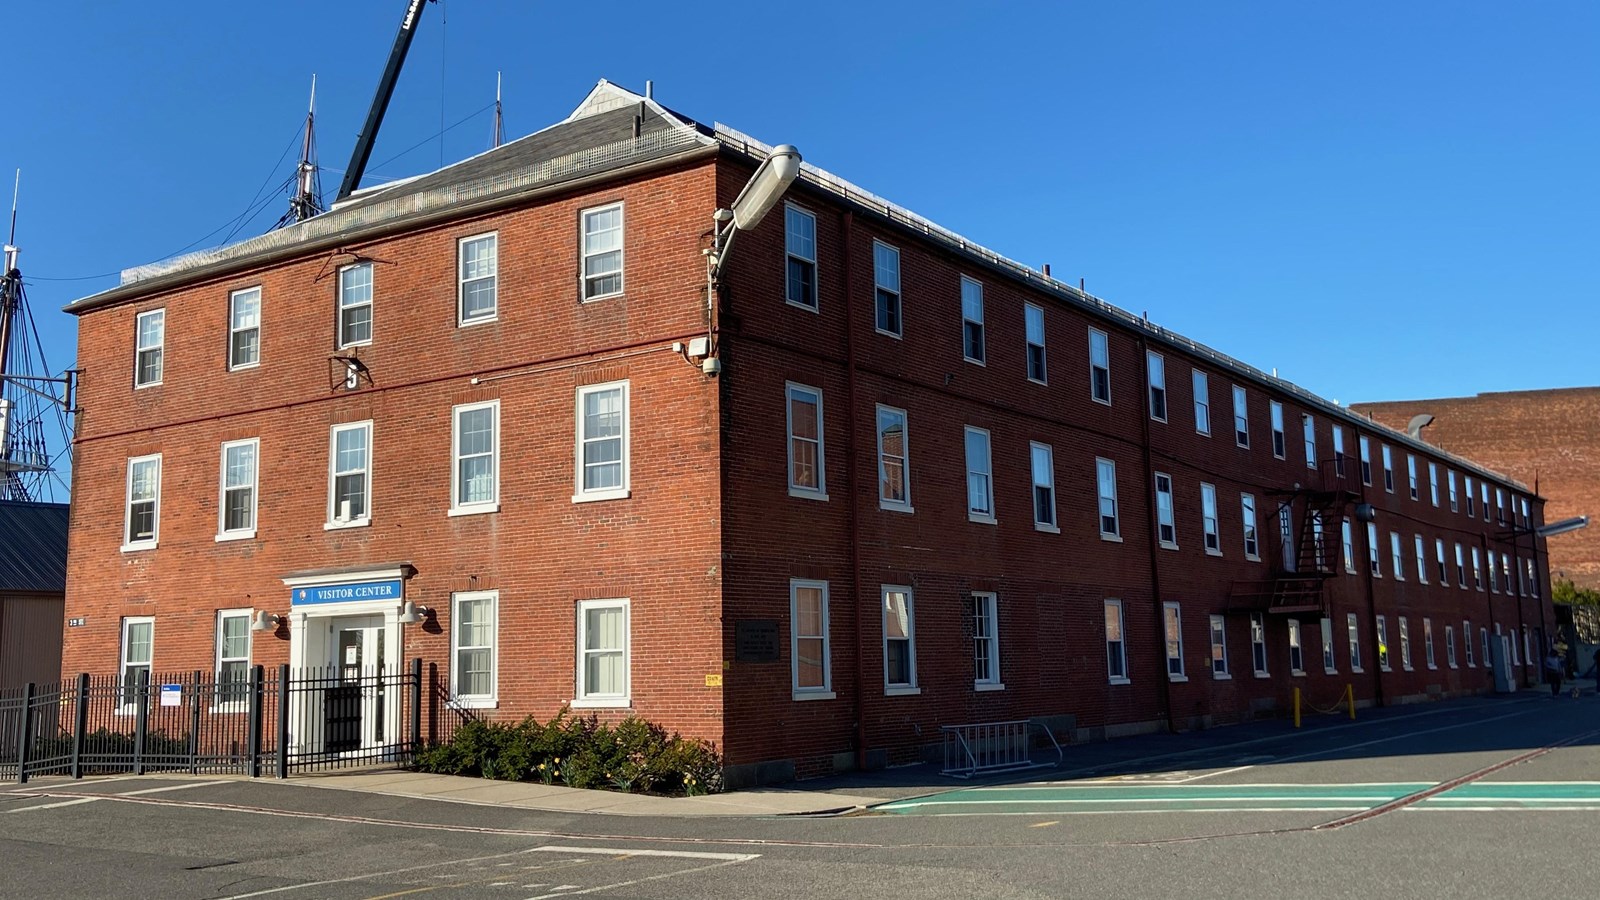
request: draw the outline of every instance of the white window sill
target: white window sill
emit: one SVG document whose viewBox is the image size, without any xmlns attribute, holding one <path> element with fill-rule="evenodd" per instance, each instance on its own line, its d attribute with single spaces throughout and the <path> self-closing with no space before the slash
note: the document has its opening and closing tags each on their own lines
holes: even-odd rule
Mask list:
<svg viewBox="0 0 1600 900">
<path fill-rule="evenodd" d="M 1055 525 L 1035 522 L 1034 527 L 1036 531 L 1057 534 L 1061 534 L 1061 529 Z"/>
<path fill-rule="evenodd" d="M 1109 407 L 1113 405 L 1110 399 L 1104 399 L 1097 397 L 1092 397 L 1093 402 Z"/>
<path fill-rule="evenodd" d="M 1188 681 L 1187 676 L 1182 674 L 1169 674 L 1169 681 L 1175 683 L 1184 683 Z"/>
<path fill-rule="evenodd" d="M 909 514 L 913 514 L 915 511 L 914 507 L 908 504 L 891 501 L 885 501 L 880 499 L 880 510 Z"/>
<path fill-rule="evenodd" d="M 1218 549 L 1206 548 L 1206 555 L 1221 558 L 1224 554 Z"/>
<path fill-rule="evenodd" d="M 1168 420 L 1166 418 L 1162 418 L 1154 416 L 1151 416 L 1151 420 L 1158 423 L 1163 424 L 1168 424 Z"/>
<path fill-rule="evenodd" d="M 141 542 L 126 543 L 120 547 L 121 551 L 125 553 L 157 549 L 158 541 L 143 541 Z"/>
<path fill-rule="evenodd" d="M 163 382 L 158 381 L 141 384 L 136 383 L 134 387 L 135 391 L 149 388 L 162 386 Z"/>
<path fill-rule="evenodd" d="M 1172 542 L 1160 541 L 1159 544 L 1161 548 L 1166 550 L 1177 551 L 1179 548 L 1178 544 Z"/>
<path fill-rule="evenodd" d="M 220 533 L 215 536 L 215 543 L 254 539 L 256 536 L 256 529 Z"/>
<path fill-rule="evenodd" d="M 357 341 L 348 343 L 341 343 L 338 348 L 341 350 L 365 346 L 369 346 L 373 343 L 371 339 L 361 341 Z"/>
<path fill-rule="evenodd" d="M 1338 675 L 1338 670 L 1334 668 L 1324 668 L 1324 674 L 1327 675 L 1334 676 Z"/>
<path fill-rule="evenodd" d="M 1213 675 L 1214 680 L 1232 680 L 1231 674 L 1226 672 L 1215 672 L 1214 670 Z"/>
<path fill-rule="evenodd" d="M 1002 683 L 994 682 L 975 682 L 973 688 L 977 692 L 987 692 L 1004 691 L 1006 686 Z"/>
<path fill-rule="evenodd" d="M 1392 672 L 1392 667 L 1388 666 L 1384 666 L 1380 665 L 1380 671 L 1385 673 Z"/>
<path fill-rule="evenodd" d="M 1271 677 L 1269 672 L 1259 671 L 1255 671 L 1253 674 L 1255 678 L 1260 679 L 1268 679 Z"/>
<path fill-rule="evenodd" d="M 899 686 L 885 686 L 885 696 L 914 696 L 922 694 L 921 687 L 907 685 Z"/>
<path fill-rule="evenodd" d="M 621 298 L 625 296 L 625 291 L 616 291 L 610 293 L 592 296 L 593 297 L 580 297 L 580 305 L 584 305 L 601 301 Z"/>
<path fill-rule="evenodd" d="M 370 526 L 371 522 L 370 517 L 341 522 L 326 522 L 323 527 L 325 531 L 338 530 L 366 527 Z"/>
<path fill-rule="evenodd" d="M 1131 679 L 1124 677 L 1113 677 L 1108 679 L 1108 683 L 1112 685 L 1126 685 L 1131 684 Z"/>
<path fill-rule="evenodd" d="M 1104 533 L 1103 531 L 1100 535 L 1101 540 L 1109 542 L 1114 542 L 1119 543 L 1123 542 L 1123 538 L 1120 535 Z"/>
<path fill-rule="evenodd" d="M 587 492 L 575 494 L 571 497 L 573 504 L 623 499 L 630 499 L 632 490 L 626 489 L 614 490 Z"/>
<path fill-rule="evenodd" d="M 785 303 L 788 306 L 801 309 L 814 314 L 821 314 L 819 309 L 820 303 L 816 305 L 811 305 L 786 298 Z"/>
<path fill-rule="evenodd" d="M 1291 677 L 1305 677 L 1307 673 L 1303 670 L 1291 669 Z"/>
<path fill-rule="evenodd" d="M 1450 663 L 1449 668 L 1453 670 L 1456 670 L 1460 667 L 1456 664 L 1451 664 Z"/>
<path fill-rule="evenodd" d="M 797 690 L 792 692 L 792 698 L 795 702 L 818 700 L 831 700 L 836 699 L 836 692 L 829 690 L 825 691 L 819 690 L 811 690 L 801 691 Z"/>
<path fill-rule="evenodd" d="M 823 502 L 827 502 L 829 499 L 828 493 L 801 488 L 797 488 L 792 486 L 787 490 L 790 497 Z M 575 497 L 573 502 L 578 502 Z"/>
<path fill-rule="evenodd" d="M 1360 667 L 1352 667 L 1351 671 L 1353 675 L 1354 674 L 1364 674 L 1364 669 Z"/>
<path fill-rule="evenodd" d="M 465 328 L 477 325 L 492 323 L 498 321 L 497 311 L 496 313 L 458 321 L 458 328 Z"/>
<path fill-rule="evenodd" d="M 1429 664 L 1427 667 L 1428 670 L 1432 671 L 1438 668 L 1436 664 Z"/>
<path fill-rule="evenodd" d="M 455 507 L 450 509 L 447 514 L 450 517 L 469 516 L 482 514 L 495 513 L 500 510 L 500 504 L 498 502 L 490 504 L 486 504 L 463 507 Z"/>
<path fill-rule="evenodd" d="M 448 707 L 456 709 L 469 709 L 478 710 L 497 709 L 499 704 L 496 698 L 490 697 L 465 697 L 453 696 L 447 701 Z"/>
<path fill-rule="evenodd" d="M 1409 665 L 1403 665 L 1403 671 L 1408 672 L 1414 671 L 1413 667 Z"/>
<path fill-rule="evenodd" d="M 246 371 L 259 368 L 260 364 L 259 361 L 248 363 L 229 366 L 228 372 Z"/>
<path fill-rule="evenodd" d="M 965 362 L 983 367 L 986 367 L 986 361 L 979 359 L 975 359 L 971 357 L 965 356 L 963 358 Z"/>
<path fill-rule="evenodd" d="M 575 699 L 569 702 L 569 707 L 577 709 L 631 708 L 631 698 L 623 698 L 601 698 Z"/>
<path fill-rule="evenodd" d="M 1042 386 L 1048 386 L 1047 380 L 1038 379 L 1030 376 L 1027 380 L 1031 383 Z"/>
<path fill-rule="evenodd" d="M 1260 562 L 1262 558 L 1258 555 L 1245 554 L 1245 560 L 1252 562 Z"/>
<path fill-rule="evenodd" d="M 997 521 L 995 517 L 991 515 L 987 515 L 973 512 L 969 510 L 968 518 L 970 522 L 991 525 L 996 525 Z"/>
<path fill-rule="evenodd" d="M 902 334 L 890 331 L 880 328 L 875 328 L 875 332 L 878 334 L 890 337 L 898 340 L 902 340 Z"/>
</svg>

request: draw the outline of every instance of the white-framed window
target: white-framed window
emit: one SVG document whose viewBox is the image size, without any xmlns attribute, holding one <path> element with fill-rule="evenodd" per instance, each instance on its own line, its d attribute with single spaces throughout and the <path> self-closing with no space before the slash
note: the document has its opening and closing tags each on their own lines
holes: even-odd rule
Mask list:
<svg viewBox="0 0 1600 900">
<path fill-rule="evenodd" d="M 900 255 L 899 249 L 874 240 L 875 327 L 878 332 L 898 338 L 903 335 L 903 316 L 901 286 Z"/>
<path fill-rule="evenodd" d="M 626 498 L 630 495 L 631 441 L 630 383 L 626 380 L 581 386 L 576 393 L 576 473 L 574 502 L 580 502 Z"/>
<path fill-rule="evenodd" d="M 1414 454 L 1407 454 L 1408 474 L 1408 488 L 1410 499 L 1415 501 L 1420 499 L 1417 462 Z"/>
<path fill-rule="evenodd" d="M 1367 546 L 1369 558 L 1369 567 L 1373 577 L 1382 577 L 1380 552 L 1378 540 L 1378 531 L 1375 524 L 1369 522 L 1366 529 L 1367 533 Z"/>
<path fill-rule="evenodd" d="M 1293 533 L 1293 528 L 1289 501 L 1278 507 L 1277 518 L 1279 526 L 1282 563 L 1284 570 L 1291 572 L 1296 571 L 1298 562 Z"/>
<path fill-rule="evenodd" d="M 1425 547 L 1423 536 L 1417 533 L 1414 537 L 1414 549 L 1418 582 L 1422 584 L 1428 583 Z"/>
<path fill-rule="evenodd" d="M 1528 586 L 1529 595 L 1534 598 L 1540 597 L 1539 586 L 1539 581 L 1534 559 L 1530 558 L 1524 561 Z"/>
<path fill-rule="evenodd" d="M 1150 414 L 1152 419 L 1163 422 L 1167 421 L 1166 389 L 1164 359 L 1161 355 L 1153 351 L 1147 351 L 1148 389 L 1149 394 Z"/>
<path fill-rule="evenodd" d="M 458 244 L 458 325 L 494 320 L 497 316 L 497 279 L 498 237 L 497 232 L 459 239 Z"/>
<path fill-rule="evenodd" d="M 1236 443 L 1238 447 L 1247 449 L 1250 447 L 1248 411 L 1246 388 L 1233 384 L 1232 390 L 1234 425 Z"/>
<path fill-rule="evenodd" d="M 456 704 L 470 708 L 494 707 L 497 697 L 498 591 L 477 591 L 452 593 L 450 697 Z"/>
<path fill-rule="evenodd" d="M 1372 473 L 1369 438 L 1362 436 L 1358 436 L 1358 440 L 1361 474 L 1362 484 L 1372 486 Z"/>
<path fill-rule="evenodd" d="M 1109 682 L 1113 684 L 1129 684 L 1124 633 L 1124 623 L 1121 601 L 1116 599 L 1105 599 L 1104 604 L 1104 616 L 1106 639 L 1106 651 Z"/>
<path fill-rule="evenodd" d="M 1428 464 L 1428 473 L 1430 489 L 1430 495 L 1432 506 L 1437 507 L 1440 505 L 1440 496 L 1438 474 L 1438 467 L 1436 463 L 1430 461 Z"/>
<path fill-rule="evenodd" d="M 1305 674 L 1304 668 L 1301 623 L 1294 618 L 1287 620 L 1288 643 L 1291 675 L 1300 676 Z"/>
<path fill-rule="evenodd" d="M 1320 511 L 1312 510 L 1309 514 L 1311 520 L 1313 545 L 1315 560 L 1315 567 L 1317 571 L 1332 572 L 1331 563 L 1328 559 L 1325 544 L 1323 519 Z"/>
<path fill-rule="evenodd" d="M 1511 558 L 1509 554 L 1502 553 L 1501 558 L 1501 573 L 1505 586 L 1505 591 L 1509 594 L 1512 590 L 1511 570 L 1510 568 Z"/>
<path fill-rule="evenodd" d="M 1464 619 L 1462 625 L 1462 641 L 1464 652 L 1466 666 L 1470 668 L 1475 666 L 1474 652 L 1472 642 L 1473 633 L 1471 624 L 1469 620 Z"/>
<path fill-rule="evenodd" d="M 1404 565 L 1401 538 L 1398 532 L 1390 532 L 1390 540 L 1392 571 L 1394 578 L 1398 581 L 1404 581 Z"/>
<path fill-rule="evenodd" d="M 1393 493 L 1395 489 L 1392 449 L 1387 445 L 1382 445 L 1381 451 L 1385 492 Z"/>
<path fill-rule="evenodd" d="M 788 451 L 788 489 L 791 496 L 827 500 L 822 391 L 809 386 L 791 382 L 786 384 Z"/>
<path fill-rule="evenodd" d="M 1304 451 L 1306 466 L 1310 469 L 1318 468 L 1315 422 L 1314 417 L 1309 414 L 1302 414 Z"/>
<path fill-rule="evenodd" d="M 1515 626 L 1509 629 L 1509 642 L 1512 660 L 1512 665 L 1517 666 L 1521 665 L 1518 646 L 1517 636 L 1518 630 Z"/>
<path fill-rule="evenodd" d="M 371 489 L 371 451 L 372 421 L 333 425 L 330 430 L 328 527 L 342 527 L 364 525 L 370 523 Z"/>
<path fill-rule="evenodd" d="M 1044 312 L 1042 308 L 1031 303 L 1024 303 L 1027 377 L 1032 381 L 1042 384 L 1047 383 L 1046 342 Z"/>
<path fill-rule="evenodd" d="M 1186 681 L 1186 676 L 1184 667 L 1180 604 L 1176 602 L 1168 601 L 1163 603 L 1163 619 L 1164 639 L 1167 671 L 1170 681 Z"/>
<path fill-rule="evenodd" d="M 1423 617 L 1423 638 L 1425 645 L 1425 663 L 1428 669 L 1437 669 L 1434 641 L 1431 618 Z"/>
<path fill-rule="evenodd" d="M 1177 549 L 1173 487 L 1170 475 L 1158 472 L 1154 475 L 1155 485 L 1159 543 L 1164 547 L 1170 549 Z"/>
<path fill-rule="evenodd" d="M 1211 671 L 1215 679 L 1224 680 L 1231 678 L 1228 665 L 1225 630 L 1225 620 L 1223 615 L 1209 615 L 1210 659 Z"/>
<path fill-rule="evenodd" d="M 1500 593 L 1499 578 L 1497 571 L 1497 558 L 1496 551 L 1492 550 L 1487 550 L 1488 583 L 1489 584 L 1490 592 L 1496 594 Z"/>
<path fill-rule="evenodd" d="M 885 693 L 890 695 L 920 693 L 917 680 L 915 641 L 914 602 L 912 589 L 907 586 L 883 585 L 881 591 L 883 615 L 882 619 L 885 687 Z"/>
<path fill-rule="evenodd" d="M 831 687 L 831 659 L 828 582 L 797 579 L 791 579 L 791 624 L 792 700 L 832 699 L 836 696 Z"/>
<path fill-rule="evenodd" d="M 586 302 L 621 295 L 624 291 L 624 206 L 620 202 L 582 212 L 582 300 Z M 816 305 L 814 279 L 811 285 L 812 306 Z M 791 237 L 790 245 L 791 251 L 794 245 Z"/>
<path fill-rule="evenodd" d="M 260 356 L 261 303 L 262 295 L 259 285 L 248 288 L 232 291 L 229 297 L 229 346 L 228 370 L 236 370 L 254 367 L 259 364 Z"/>
<path fill-rule="evenodd" d="M 1001 676 L 997 596 L 988 592 L 973 592 L 969 599 L 969 611 L 972 628 L 974 672 L 974 689 L 980 691 L 1005 689 Z"/>
<path fill-rule="evenodd" d="M 162 384 L 164 373 L 164 328 L 165 312 L 164 308 L 139 313 L 136 318 L 136 361 L 134 377 L 134 388 L 140 388 Z"/>
<path fill-rule="evenodd" d="M 990 431 L 966 425 L 964 433 L 967 478 L 968 516 L 971 521 L 993 524 L 995 520 L 995 509 L 992 470 L 992 445 Z"/>
<path fill-rule="evenodd" d="M 250 538 L 255 536 L 257 507 L 259 439 L 249 439 L 222 443 L 221 458 L 218 540 Z"/>
<path fill-rule="evenodd" d="M 786 302 L 814 311 L 818 310 L 816 220 L 814 215 L 791 204 L 786 204 L 785 218 L 786 224 Z"/>
<path fill-rule="evenodd" d="M 1498 523 L 1504 524 L 1506 522 L 1504 490 L 1496 486 L 1495 491 L 1495 518 Z"/>
<path fill-rule="evenodd" d="M 127 462 L 126 508 L 123 550 L 129 550 L 153 548 L 157 546 L 159 534 L 160 487 L 162 458 L 161 453 L 147 456 L 131 458 Z"/>
<path fill-rule="evenodd" d="M 965 360 L 982 365 L 986 359 L 983 284 L 963 275 L 960 281 L 961 300 L 963 320 L 963 352 Z"/>
<path fill-rule="evenodd" d="M 1118 510 L 1116 476 L 1116 467 L 1113 461 L 1098 457 L 1096 461 L 1097 475 L 1098 509 L 1100 535 L 1104 539 L 1121 540 Z"/>
<path fill-rule="evenodd" d="M 1210 437 L 1211 429 L 1208 374 L 1195 368 L 1192 372 L 1192 380 L 1195 424 L 1196 432 Z"/>
<path fill-rule="evenodd" d="M 1449 668 L 1454 669 L 1458 668 L 1456 649 L 1454 635 L 1454 626 L 1448 624 L 1445 628 L 1444 639 L 1446 654 L 1446 661 Z"/>
<path fill-rule="evenodd" d="M 1471 556 L 1473 577 L 1473 581 L 1475 589 L 1480 592 L 1484 592 L 1484 585 L 1481 568 L 1481 557 L 1478 547 L 1473 547 L 1470 552 Z"/>
<path fill-rule="evenodd" d="M 132 713 L 140 699 L 139 689 L 142 676 L 147 686 L 152 672 L 154 619 L 150 617 L 126 617 L 122 619 L 119 681 L 122 688 L 119 712 Z"/>
<path fill-rule="evenodd" d="M 1347 631 L 1349 646 L 1349 655 L 1352 672 L 1359 673 L 1363 672 L 1361 660 L 1358 617 L 1355 613 L 1348 613 L 1347 618 Z"/>
<path fill-rule="evenodd" d="M 1088 330 L 1090 353 L 1090 368 L 1091 396 L 1093 400 L 1107 405 L 1111 405 L 1111 391 L 1109 349 L 1108 334 L 1092 327 Z"/>
<path fill-rule="evenodd" d="M 1467 517 L 1472 518 L 1476 516 L 1475 507 L 1475 503 L 1474 480 L 1472 476 L 1468 475 L 1464 477 L 1464 489 L 1466 505 L 1465 513 Z"/>
<path fill-rule="evenodd" d="M 576 708 L 611 707 L 628 707 L 631 703 L 630 673 L 631 669 L 630 604 L 629 599 L 596 599 L 579 601 L 577 605 L 577 664 L 576 695 L 571 705 Z"/>
<path fill-rule="evenodd" d="M 1444 539 L 1436 539 L 1435 545 L 1436 555 L 1436 573 L 1438 583 L 1442 586 L 1448 586 L 1448 569 Z"/>
<path fill-rule="evenodd" d="M 1221 556 L 1220 535 L 1216 490 L 1213 484 L 1201 483 L 1204 550 L 1209 554 Z"/>
<path fill-rule="evenodd" d="M 1382 671 L 1389 671 L 1389 619 L 1382 617 L 1378 617 L 1378 668 Z"/>
<path fill-rule="evenodd" d="M 1480 481 L 1479 485 L 1480 491 L 1480 503 L 1482 510 L 1482 516 L 1484 521 L 1490 521 L 1489 488 L 1487 481 Z"/>
<path fill-rule="evenodd" d="M 1324 617 L 1320 621 L 1321 642 L 1325 674 L 1337 674 L 1336 655 L 1334 644 L 1334 623 L 1332 617 Z"/>
<path fill-rule="evenodd" d="M 372 262 L 365 261 L 342 267 L 338 270 L 338 346 L 342 348 L 370 344 L 373 339 L 374 268 Z"/>
<path fill-rule="evenodd" d="M 1060 529 L 1057 522 L 1054 483 L 1053 449 L 1048 445 L 1030 441 L 1030 458 L 1032 477 L 1032 494 L 1035 529 L 1058 533 Z"/>
<path fill-rule="evenodd" d="M 214 671 L 216 684 L 215 705 L 222 708 L 239 709 L 247 705 L 249 696 L 251 642 L 249 629 L 251 613 L 249 609 L 218 610 L 215 628 L 215 660 Z"/>
<path fill-rule="evenodd" d="M 1280 401 L 1269 401 L 1269 406 L 1273 454 L 1275 458 L 1286 459 L 1286 442 L 1283 407 Z"/>
<path fill-rule="evenodd" d="M 1331 427 L 1334 454 L 1335 474 L 1337 478 L 1344 478 L 1346 474 L 1346 459 L 1343 427 L 1334 423 Z"/>
<path fill-rule="evenodd" d="M 1254 612 L 1250 614 L 1253 672 L 1255 677 L 1262 678 L 1269 677 L 1267 649 L 1264 620 L 1264 613 Z"/>
<path fill-rule="evenodd" d="M 1446 476 L 1448 501 L 1450 512 L 1458 512 L 1458 503 L 1457 480 L 1454 470 L 1447 469 Z"/>
<path fill-rule="evenodd" d="M 880 494 L 880 508 L 908 512 L 913 511 L 909 490 L 909 459 L 907 414 L 905 410 L 878 404 L 876 415 Z"/>
<path fill-rule="evenodd" d="M 1531 627 L 1524 627 L 1522 633 L 1523 657 L 1523 665 L 1526 667 L 1534 665 L 1531 640 Z"/>
<path fill-rule="evenodd" d="M 1256 502 L 1253 494 L 1243 493 L 1241 497 L 1241 505 L 1243 529 L 1244 554 L 1247 559 L 1260 561 L 1257 522 Z"/>
<path fill-rule="evenodd" d="M 1458 542 L 1454 544 L 1456 569 L 1458 578 L 1458 586 L 1462 589 L 1466 589 L 1468 585 L 1467 578 L 1464 553 L 1462 545 Z"/>
<path fill-rule="evenodd" d="M 1489 639 L 1489 633 L 1486 627 L 1480 627 L 1479 632 L 1481 641 L 1483 665 L 1486 669 L 1492 667 Z"/>
<path fill-rule="evenodd" d="M 1345 572 L 1352 574 L 1356 572 L 1353 542 L 1353 528 L 1349 518 L 1342 518 L 1341 525 L 1342 556 Z"/>
<path fill-rule="evenodd" d="M 1403 670 L 1408 671 L 1412 670 L 1411 652 L 1408 623 L 1408 619 L 1403 616 L 1397 618 L 1398 633 L 1400 652 L 1400 658 Z"/>
<path fill-rule="evenodd" d="M 499 400 L 453 406 L 451 515 L 498 511 L 499 416 L 500 412 Z"/>
<path fill-rule="evenodd" d="M 1529 499 L 1525 497 L 1520 500 L 1521 518 L 1525 526 L 1531 522 L 1531 508 Z"/>
</svg>

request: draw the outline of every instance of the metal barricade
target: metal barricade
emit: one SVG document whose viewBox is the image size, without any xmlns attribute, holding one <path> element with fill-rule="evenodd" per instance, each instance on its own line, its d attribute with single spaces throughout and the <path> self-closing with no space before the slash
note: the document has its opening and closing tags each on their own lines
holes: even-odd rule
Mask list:
<svg viewBox="0 0 1600 900">
<path fill-rule="evenodd" d="M 1062 749 L 1049 729 L 1032 720 L 1011 721 L 942 726 L 944 765 L 941 775 L 970 779 L 973 775 L 1059 766 L 1064 757 Z M 1032 733 L 1036 727 L 1045 737 L 1058 756 L 1054 763 L 1035 762 L 1032 757 Z"/>
</svg>

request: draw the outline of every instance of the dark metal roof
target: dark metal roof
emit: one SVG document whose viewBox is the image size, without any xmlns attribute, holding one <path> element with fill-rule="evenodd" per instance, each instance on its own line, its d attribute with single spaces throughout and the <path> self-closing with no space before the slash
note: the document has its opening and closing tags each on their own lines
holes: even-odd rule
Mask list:
<svg viewBox="0 0 1600 900">
<path fill-rule="evenodd" d="M 16 501 L 0 501 L 0 591 L 15 592 L 65 593 L 68 539 L 69 506 L 65 504 L 35 503 Z"/>
</svg>

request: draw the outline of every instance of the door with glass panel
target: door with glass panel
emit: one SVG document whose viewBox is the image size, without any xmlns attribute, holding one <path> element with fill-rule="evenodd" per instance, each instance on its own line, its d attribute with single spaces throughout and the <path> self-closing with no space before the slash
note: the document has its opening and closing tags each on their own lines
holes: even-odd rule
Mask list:
<svg viewBox="0 0 1600 900">
<path fill-rule="evenodd" d="M 385 739 L 386 676 L 394 674 L 387 664 L 383 620 L 381 616 L 336 618 L 331 625 L 332 651 L 324 698 L 324 749 L 329 752 L 359 751 L 381 745 Z"/>
</svg>

